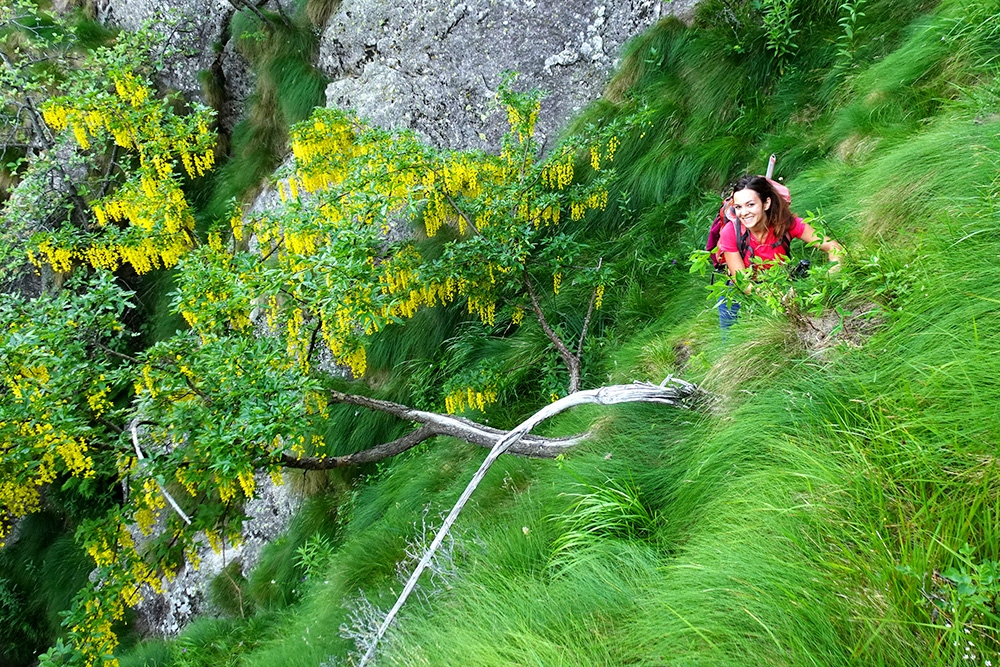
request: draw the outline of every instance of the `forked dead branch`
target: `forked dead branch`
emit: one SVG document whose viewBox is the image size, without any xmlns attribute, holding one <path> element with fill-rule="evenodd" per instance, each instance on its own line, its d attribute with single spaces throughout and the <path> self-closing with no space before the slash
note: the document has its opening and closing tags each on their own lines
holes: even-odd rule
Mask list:
<svg viewBox="0 0 1000 667">
<path fill-rule="evenodd" d="M 376 655 L 378 643 L 415 587 L 420 577 L 445 539 L 458 516 L 492 465 L 502 454 L 514 451 L 514 447 L 536 426 L 545 420 L 575 406 L 587 404 L 609 405 L 632 402 L 643 402 L 664 404 L 679 407 L 689 407 L 698 400 L 701 393 L 697 385 L 668 376 L 659 386 L 649 383 L 635 383 L 628 385 L 613 385 L 590 390 L 578 391 L 546 406 L 498 439 L 448 515 L 405 585 L 400 595 L 373 637 L 365 654 L 359 663 L 359 667 L 367 665 Z M 579 440 L 585 439 L 587 434 L 580 434 Z"/>
</svg>

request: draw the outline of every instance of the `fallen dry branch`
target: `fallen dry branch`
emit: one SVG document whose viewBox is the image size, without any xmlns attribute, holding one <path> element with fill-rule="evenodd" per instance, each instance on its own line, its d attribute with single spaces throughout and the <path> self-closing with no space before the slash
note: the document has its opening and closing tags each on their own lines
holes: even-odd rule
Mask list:
<svg viewBox="0 0 1000 667">
<path fill-rule="evenodd" d="M 576 392 L 543 408 L 497 440 L 489 453 L 446 518 L 404 587 L 398 599 L 378 629 L 359 665 L 363 667 L 374 657 L 379 642 L 401 608 L 467 502 L 496 459 L 505 452 L 514 451 L 513 447 L 529 432 L 541 422 L 572 407 L 585 404 L 609 405 L 632 402 L 649 402 L 690 408 L 690 402 L 698 397 L 699 391 L 696 385 L 669 377 L 659 385 L 647 383 L 636 383 L 629 385 L 616 385 Z"/>
<path fill-rule="evenodd" d="M 412 409 L 401 404 L 331 390 L 330 401 L 357 406 L 393 415 L 403 420 L 421 424 L 418 428 L 395 440 L 352 454 L 334 457 L 299 457 L 289 452 L 282 453 L 282 464 L 291 468 L 311 470 L 321 470 L 377 462 L 397 455 L 435 436 L 448 436 L 491 449 L 507 431 L 486 426 L 464 418 Z M 583 441 L 589 435 L 585 433 L 562 438 L 548 438 L 537 436 L 527 436 L 511 447 L 509 453 L 534 458 L 552 458 Z"/>
</svg>

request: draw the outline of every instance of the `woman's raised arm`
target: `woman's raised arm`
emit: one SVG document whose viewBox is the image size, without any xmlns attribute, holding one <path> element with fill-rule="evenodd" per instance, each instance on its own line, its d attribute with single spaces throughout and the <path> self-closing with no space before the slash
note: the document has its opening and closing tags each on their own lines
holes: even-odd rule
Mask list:
<svg viewBox="0 0 1000 667">
<path fill-rule="evenodd" d="M 828 255 L 830 261 L 838 265 L 834 270 L 839 270 L 839 265 L 841 259 L 840 254 L 843 250 L 842 246 L 835 240 L 824 236 L 822 242 L 817 246 Z M 801 239 L 807 244 L 817 242 L 819 238 L 814 228 L 807 223 L 803 223 L 804 229 Z"/>
</svg>

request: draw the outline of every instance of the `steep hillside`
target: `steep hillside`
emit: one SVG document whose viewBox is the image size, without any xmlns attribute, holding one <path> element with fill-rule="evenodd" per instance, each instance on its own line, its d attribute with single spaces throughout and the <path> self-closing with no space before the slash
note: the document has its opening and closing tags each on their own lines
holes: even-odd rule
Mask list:
<svg viewBox="0 0 1000 667">
<path fill-rule="evenodd" d="M 703 0 L 690 25 L 665 18 L 628 44 L 602 98 L 583 109 L 560 134 L 588 133 L 645 109 L 644 123 L 616 137 L 606 207 L 595 206 L 576 224 L 582 244 L 569 264 L 606 270 L 602 308 L 584 316 L 594 284 L 548 276 L 540 302 L 559 317 L 562 335 L 580 335 L 583 387 L 680 377 L 698 384 L 709 397 L 691 409 L 649 405 L 580 408 L 543 426 L 546 437 L 591 431 L 591 438 L 553 460 L 504 456 L 495 464 L 378 650 L 378 665 L 672 665 L 1000 665 L 1000 470 L 997 465 L 1000 388 L 990 365 L 1000 349 L 1000 235 L 1000 64 L 1000 2 L 965 0 L 728 1 Z M 170 640 L 128 636 L 116 653 L 122 667 L 219 665 L 312 667 L 357 664 L 431 536 L 485 455 L 481 447 L 438 436 L 390 459 L 357 467 L 288 475 L 304 502 L 286 535 L 270 543 L 249 573 L 235 560 L 211 585 L 213 611 Z M 509 428 L 565 391 L 568 376 L 541 325 L 501 304 L 490 327 L 456 304 L 423 310 L 371 335 L 363 379 L 302 377 L 310 384 L 444 412 L 454 387 L 476 373 L 491 374 L 495 396 L 456 411 L 499 428 Z M 796 211 L 846 246 L 843 267 L 831 272 L 822 253 L 795 243 L 792 255 L 812 259 L 811 275 L 793 282 L 779 268 L 745 302 L 738 323 L 723 335 L 714 303 L 726 286 L 697 273 L 708 225 L 728 184 L 745 172 L 760 172 L 773 152 Z M 0 579 L 7 609 L 30 609 L 35 619 L 69 605 L 59 594 L 58 577 L 82 579 L 89 565 L 60 533 L 63 514 L 29 517 L 21 530 L 66 551 L 66 571 L 44 574 L 46 603 L 16 597 L 35 572 L 28 539 L 3 554 L 18 566 Z M 404 433 L 399 424 L 349 404 L 334 406 L 315 436 L 332 456 L 354 453 Z M 221 245 L 209 195 L 199 196 L 204 256 Z M 234 369 L 251 372 L 255 353 L 267 361 L 267 341 L 246 345 Z M 97 511 L 77 506 L 72 491 L 52 493 L 75 522 Z M 423 238 L 428 207 L 414 223 L 422 250 L 443 255 L 444 240 Z M 294 388 L 278 383 L 267 407 L 280 420 Z M 578 159 L 575 186 L 604 183 L 584 166 L 602 159 Z M 264 432 L 263 406 L 246 410 L 248 427 Z M 0 636 L 40 638 L 37 629 L 10 626 Z"/>
<path fill-rule="evenodd" d="M 987 664 L 997 661 L 996 579 L 998 506 L 996 393 L 990 364 L 997 348 L 996 211 L 998 7 L 974 3 L 869 3 L 800 6 L 782 59 L 749 14 L 713 1 L 703 4 L 694 28 L 664 22 L 632 44 L 605 102 L 588 111 L 579 124 L 631 94 L 651 103 L 655 115 L 649 130 L 624 142 L 616 160 L 622 171 L 613 207 L 589 218 L 594 254 L 613 259 L 619 276 L 587 356 L 587 383 L 652 379 L 678 372 L 717 394 L 717 402 L 698 414 L 648 407 L 580 412 L 554 426 L 556 433 L 594 427 L 599 435 L 559 463 L 502 459 L 462 519 L 447 554 L 391 631 L 378 664 L 426 665 L 874 665 Z M 142 648 L 130 664 L 193 664 L 185 660 L 254 665 L 347 665 L 389 605 L 428 532 L 478 463 L 480 452 L 442 443 L 417 450 L 355 482 L 335 530 L 301 519 L 302 546 L 276 545 L 269 562 L 243 589 L 262 605 L 253 619 L 200 621 L 176 643 Z M 844 270 L 833 280 L 815 276 L 798 288 L 803 313 L 815 291 L 832 317 L 754 311 L 722 341 L 703 277 L 688 275 L 686 257 L 700 242 L 718 200 L 710 193 L 744 170 L 759 170 L 774 151 L 798 212 L 815 211 L 828 231 L 850 249 Z M 294 604 L 276 604 L 264 593 L 291 559 L 300 565 Z M 512 422 L 534 402 L 490 409 L 490 421 Z M 490 343 L 490 355 L 518 355 L 518 337 Z"/>
</svg>

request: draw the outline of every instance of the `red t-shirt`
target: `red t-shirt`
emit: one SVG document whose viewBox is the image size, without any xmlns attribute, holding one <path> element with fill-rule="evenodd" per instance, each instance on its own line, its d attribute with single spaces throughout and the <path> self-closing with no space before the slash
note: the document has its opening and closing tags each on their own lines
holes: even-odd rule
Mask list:
<svg viewBox="0 0 1000 667">
<path fill-rule="evenodd" d="M 769 229 L 768 235 L 764 242 L 759 244 L 754 238 L 752 234 L 747 234 L 747 244 L 752 251 L 754 257 L 760 257 L 765 267 L 785 258 L 783 245 Z M 723 252 L 739 252 L 735 225 L 739 225 L 741 234 L 745 229 L 741 222 L 727 223 L 720 232 L 719 247 Z M 801 218 L 795 217 L 789 232 L 789 238 L 802 238 L 805 228 L 805 224 Z M 743 257 L 744 265 L 751 266 L 750 255 Z"/>
</svg>

